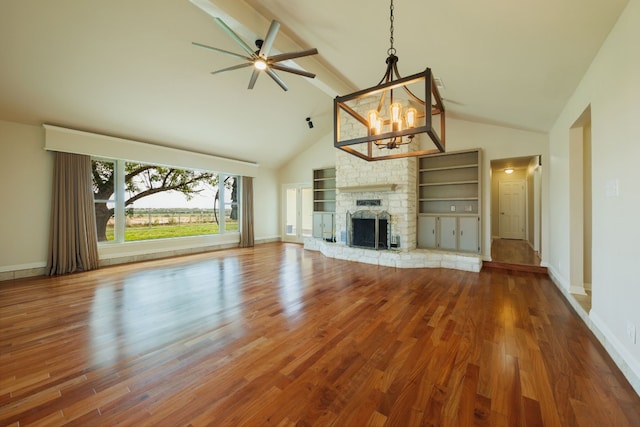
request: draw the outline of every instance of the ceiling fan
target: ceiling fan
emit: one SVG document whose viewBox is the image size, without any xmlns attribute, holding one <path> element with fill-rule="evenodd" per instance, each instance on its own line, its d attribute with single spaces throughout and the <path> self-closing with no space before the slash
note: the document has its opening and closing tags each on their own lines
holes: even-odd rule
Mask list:
<svg viewBox="0 0 640 427">
<path fill-rule="evenodd" d="M 269 75 L 283 90 L 287 91 L 288 87 L 280 77 L 276 74 L 275 70 L 291 73 L 314 79 L 315 74 L 302 70 L 279 64 L 280 62 L 311 55 L 319 53 L 316 48 L 293 52 L 278 54 L 269 56 L 272 47 L 280 26 L 280 23 L 274 20 L 271 24 L 267 34 L 264 40 L 255 40 L 257 50 L 253 49 L 246 43 L 227 25 L 219 17 L 214 17 L 214 21 L 245 51 L 246 55 L 239 54 L 214 47 L 195 42 L 191 43 L 197 46 L 246 60 L 247 62 L 211 72 L 211 74 L 216 74 L 241 68 L 253 66 L 254 69 L 249 82 L 248 89 L 253 89 L 260 72 L 263 71 Z"/>
</svg>

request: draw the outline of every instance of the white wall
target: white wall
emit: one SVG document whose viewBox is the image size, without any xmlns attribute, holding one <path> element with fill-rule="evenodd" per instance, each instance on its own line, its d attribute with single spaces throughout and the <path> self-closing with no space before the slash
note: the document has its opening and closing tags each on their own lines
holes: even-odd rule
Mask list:
<svg viewBox="0 0 640 427">
<path fill-rule="evenodd" d="M 282 239 L 279 226 L 280 194 L 277 172 L 270 169 L 260 168 L 257 175 L 254 179 L 254 216 L 255 220 L 254 227 L 254 235 L 257 243 Z"/>
<path fill-rule="evenodd" d="M 640 56 L 637 46 L 640 35 L 640 0 L 631 0 L 550 132 L 550 172 L 551 180 L 549 237 L 550 241 L 549 270 L 565 294 L 569 288 L 570 236 L 569 198 L 570 128 L 586 108 L 591 106 L 592 187 L 592 308 L 589 317 L 595 332 L 607 347 L 626 373 L 631 372 L 635 377 L 635 389 L 640 392 L 640 340 L 633 344 L 627 334 L 627 325 L 631 324 L 640 331 L 640 280 L 636 268 L 640 254 L 640 228 L 638 224 L 640 170 L 637 165 L 640 157 L 640 105 L 637 98 L 640 93 Z M 620 189 L 617 196 L 614 188 L 616 183 Z"/>
<path fill-rule="evenodd" d="M 53 171 L 53 154 L 44 150 L 44 129 L 40 127 L 28 126 L 4 121 L 0 121 L 0 196 L 0 280 L 7 271 L 18 270 L 40 269 L 45 266 L 48 247 L 51 193 L 51 178 Z"/>
<path fill-rule="evenodd" d="M 294 158 L 287 162 L 279 171 L 279 179 L 281 184 L 304 183 L 312 183 L 312 170 L 336 166 L 336 152 L 339 151 L 333 147 L 333 133 L 328 133 L 320 138 L 316 143 L 306 150 L 300 153 Z"/>
<path fill-rule="evenodd" d="M 51 179 L 53 172 L 53 153 L 45 151 L 45 131 L 43 127 L 0 121 L 0 179 L 3 184 L 0 188 L 0 280 L 43 274 L 47 262 L 51 197 Z M 99 249 L 102 266 L 124 257 L 137 260 L 152 258 L 158 254 L 187 253 L 217 246 L 222 247 L 237 245 L 237 235 L 215 236 L 202 236 L 179 239 L 164 239 L 153 242 L 130 242 L 119 245 L 103 245 Z M 256 218 L 254 233 L 256 242 L 280 239 L 278 229 L 278 181 L 276 171 L 264 168 L 257 168 L 254 173 L 254 207 Z"/>
<path fill-rule="evenodd" d="M 310 188 L 313 180 L 312 171 L 315 169 L 319 169 L 336 166 L 336 150 L 333 146 L 333 133 L 331 132 L 320 137 L 318 141 L 310 147 L 285 163 L 285 164 L 279 171 L 278 179 L 279 183 L 278 187 L 281 210 L 278 220 L 281 225 L 280 230 L 284 230 L 284 209 L 285 203 L 283 199 L 283 186 L 289 184 L 308 184 Z"/>
</svg>

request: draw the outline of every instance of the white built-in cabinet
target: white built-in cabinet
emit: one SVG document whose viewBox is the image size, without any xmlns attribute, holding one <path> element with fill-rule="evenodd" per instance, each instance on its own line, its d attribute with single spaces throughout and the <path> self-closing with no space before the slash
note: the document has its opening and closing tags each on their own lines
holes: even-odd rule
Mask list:
<svg viewBox="0 0 640 427">
<path fill-rule="evenodd" d="M 436 249 L 460 252 L 480 253 L 480 219 L 481 189 L 480 178 L 481 150 L 464 151 L 425 156 L 418 159 L 418 229 L 417 244 L 418 248 Z"/>
<path fill-rule="evenodd" d="M 312 235 L 316 238 L 321 238 L 328 241 L 335 241 L 335 220 L 336 198 L 336 168 L 325 168 L 323 169 L 317 169 L 313 171 L 313 216 Z"/>
</svg>

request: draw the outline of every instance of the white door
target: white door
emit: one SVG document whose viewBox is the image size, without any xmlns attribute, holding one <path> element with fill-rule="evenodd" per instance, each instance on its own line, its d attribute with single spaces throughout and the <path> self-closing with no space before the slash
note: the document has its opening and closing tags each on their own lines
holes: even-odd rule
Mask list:
<svg viewBox="0 0 640 427">
<path fill-rule="evenodd" d="M 312 232 L 312 225 L 313 193 L 310 185 L 293 184 L 289 185 L 285 185 L 283 190 L 284 210 L 284 220 L 283 241 L 300 243 L 303 242 L 305 237 L 311 236 Z"/>
<path fill-rule="evenodd" d="M 524 188 L 525 184 L 525 180 L 511 180 L 509 181 L 499 181 L 499 205 L 500 209 L 499 228 L 499 232 L 500 238 L 511 239 L 525 239 L 525 193 Z"/>
</svg>

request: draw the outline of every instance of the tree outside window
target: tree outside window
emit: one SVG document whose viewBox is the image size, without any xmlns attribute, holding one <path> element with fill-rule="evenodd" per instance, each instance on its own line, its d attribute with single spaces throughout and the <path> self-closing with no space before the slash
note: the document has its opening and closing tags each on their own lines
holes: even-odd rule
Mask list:
<svg viewBox="0 0 640 427">
<path fill-rule="evenodd" d="M 98 240 L 101 242 L 142 240 L 162 238 L 179 237 L 237 231 L 237 178 L 233 176 L 221 176 L 213 172 L 182 169 L 117 160 L 93 159 L 92 164 L 94 197 Z M 220 215 L 216 204 L 219 198 L 225 201 L 220 206 L 227 215 Z M 122 202 L 118 203 L 118 188 L 122 188 Z M 122 179 L 118 179 L 118 166 L 124 169 L 121 173 Z M 124 230 L 119 231 L 116 224 L 124 224 Z M 117 221 L 120 214 L 123 220 Z M 123 207 L 119 213 L 118 205 Z M 121 238 L 116 237 L 122 232 Z"/>
</svg>

